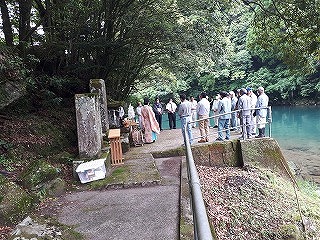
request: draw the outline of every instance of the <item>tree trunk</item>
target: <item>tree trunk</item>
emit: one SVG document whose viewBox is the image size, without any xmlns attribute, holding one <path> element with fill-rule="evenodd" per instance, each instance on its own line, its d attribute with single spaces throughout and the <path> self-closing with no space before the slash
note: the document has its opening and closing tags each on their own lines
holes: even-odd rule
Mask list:
<svg viewBox="0 0 320 240">
<path fill-rule="evenodd" d="M 11 46 L 13 46 L 13 37 L 12 26 L 10 20 L 8 8 L 6 4 L 5 0 L 0 0 L 0 5 L 2 18 L 3 30 L 5 37 L 5 39 L 6 45 Z"/>
<path fill-rule="evenodd" d="M 28 34 L 30 30 L 30 24 L 31 10 L 32 4 L 31 0 L 20 0 L 19 3 L 19 9 L 20 13 L 19 18 L 19 48 L 21 52 L 21 55 L 24 56 L 25 48 L 26 44 L 25 43 L 30 39 L 27 39 L 31 36 Z"/>
</svg>

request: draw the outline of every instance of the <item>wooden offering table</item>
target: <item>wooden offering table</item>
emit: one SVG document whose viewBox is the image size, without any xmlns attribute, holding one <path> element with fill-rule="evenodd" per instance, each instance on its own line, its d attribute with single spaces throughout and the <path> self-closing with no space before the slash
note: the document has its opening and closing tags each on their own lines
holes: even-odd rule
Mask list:
<svg viewBox="0 0 320 240">
<path fill-rule="evenodd" d="M 108 137 L 110 141 L 111 153 L 111 165 L 118 165 L 123 164 L 122 149 L 120 138 L 120 129 L 111 129 L 110 128 Z"/>
</svg>

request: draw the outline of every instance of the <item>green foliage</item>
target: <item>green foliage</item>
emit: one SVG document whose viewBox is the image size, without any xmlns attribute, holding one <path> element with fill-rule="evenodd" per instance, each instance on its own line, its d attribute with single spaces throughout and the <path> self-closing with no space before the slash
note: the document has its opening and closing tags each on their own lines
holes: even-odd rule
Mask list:
<svg viewBox="0 0 320 240">
<path fill-rule="evenodd" d="M 2 84 L 8 81 L 16 81 L 24 79 L 27 77 L 28 71 L 23 62 L 23 59 L 18 56 L 15 49 L 5 46 L 4 45 L 0 43 L 0 84 Z"/>
<path fill-rule="evenodd" d="M 300 191 L 305 194 L 316 200 L 320 198 L 318 192 L 317 194 L 318 188 L 318 187 L 316 183 L 308 181 L 301 179 L 300 179 L 297 181 Z"/>
<path fill-rule="evenodd" d="M 73 98 L 75 93 L 81 93 L 85 91 L 87 87 L 83 86 L 83 83 L 78 80 L 74 78 L 67 77 L 53 76 L 52 77 L 45 75 L 41 75 L 41 76 L 30 78 L 27 82 L 26 88 L 29 96 L 34 105 L 39 108 L 39 107 L 48 108 L 52 108 L 65 105 L 65 99 Z"/>
<path fill-rule="evenodd" d="M 1 165 L 8 171 L 13 171 L 15 170 L 14 163 L 15 161 L 12 159 L 6 157 L 2 155 L 0 155 L 0 165 Z"/>
<path fill-rule="evenodd" d="M 14 165 L 15 161 L 13 159 L 6 156 L 5 155 L 4 153 L 8 151 L 12 148 L 12 144 L 3 140 L 0 139 L 0 147 L 3 152 L 2 155 L 0 152 L 0 165 L 1 165 L 8 171 L 14 171 L 15 169 Z M 1 180 L 0 183 L 1 185 Z"/>
<path fill-rule="evenodd" d="M 11 143 L 0 139 L 0 145 L 2 149 L 7 150 L 11 148 L 12 146 L 12 144 Z"/>
<path fill-rule="evenodd" d="M 11 182 L 6 182 L 2 185 L 0 185 L 0 195 L 2 199 L 1 204 L 2 208 L 0 210 L 0 222 L 8 224 L 16 224 L 20 221 L 29 213 L 33 210 L 36 201 L 33 195 L 28 195 L 25 191 L 15 184 Z"/>
<path fill-rule="evenodd" d="M 179 100 L 179 91 L 187 91 L 190 87 L 188 81 L 183 80 L 179 79 L 176 75 L 166 69 L 159 67 L 151 66 L 147 69 L 152 73 L 150 77 L 150 81 L 147 83 L 142 82 L 137 84 L 136 89 L 136 93 L 132 95 L 133 102 L 143 101 L 143 98 L 148 97 L 152 102 L 156 97 L 160 97 L 161 101 L 167 102 L 169 98 L 173 98 L 177 103 Z"/>
<path fill-rule="evenodd" d="M 319 50 L 320 45 L 319 30 L 320 23 L 319 12 L 319 2 L 311 0 L 309 1 L 272 1 L 272 5 L 269 1 L 258 1 L 246 2 L 255 9 L 255 16 L 252 29 L 251 40 L 248 46 L 256 51 L 260 51 L 259 49 L 266 51 L 277 58 L 296 68 L 304 69 L 310 72 L 314 72 L 315 61 L 319 60 Z"/>
</svg>

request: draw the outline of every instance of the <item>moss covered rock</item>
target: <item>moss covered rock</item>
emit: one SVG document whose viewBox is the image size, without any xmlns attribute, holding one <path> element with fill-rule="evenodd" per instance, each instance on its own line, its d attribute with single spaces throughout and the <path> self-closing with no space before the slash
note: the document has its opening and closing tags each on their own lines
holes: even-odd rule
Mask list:
<svg viewBox="0 0 320 240">
<path fill-rule="evenodd" d="M 26 167 L 24 172 L 19 177 L 23 185 L 24 186 L 29 189 L 34 190 L 38 188 L 45 183 L 55 179 L 59 176 L 60 171 L 61 170 L 57 168 L 42 160 L 40 160 L 32 163 L 27 167 Z"/>
<path fill-rule="evenodd" d="M 29 194 L 20 187 L 13 182 L 5 181 L 2 178 L 0 186 L 0 224 L 16 224 L 24 218 L 28 213 L 32 211 L 36 203 L 35 197 Z"/>
<path fill-rule="evenodd" d="M 282 238 L 282 239 L 287 240 L 304 240 L 303 234 L 302 234 L 297 225 L 292 224 L 285 224 L 287 225 L 282 225 L 279 230 L 279 233 Z"/>
<path fill-rule="evenodd" d="M 61 178 L 57 178 L 47 183 L 43 186 L 43 188 L 47 196 L 55 197 L 60 196 L 65 193 L 66 186 L 66 182 L 62 179 Z"/>
</svg>

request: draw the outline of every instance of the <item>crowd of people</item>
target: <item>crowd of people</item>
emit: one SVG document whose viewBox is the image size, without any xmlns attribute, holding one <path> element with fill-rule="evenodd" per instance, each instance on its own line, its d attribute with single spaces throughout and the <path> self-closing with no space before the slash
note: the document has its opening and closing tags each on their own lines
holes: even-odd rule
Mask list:
<svg viewBox="0 0 320 240">
<path fill-rule="evenodd" d="M 183 137 L 186 128 L 187 134 L 190 144 L 193 144 L 192 132 L 192 128 L 199 127 L 200 135 L 199 143 L 209 142 L 209 136 L 210 122 L 209 117 L 211 109 L 214 114 L 214 127 L 218 128 L 216 141 L 230 140 L 230 131 L 236 131 L 242 134 L 240 139 L 252 138 L 255 134 L 256 138 L 265 137 L 265 128 L 268 109 L 268 103 L 269 99 L 265 92 L 263 87 L 259 87 L 256 93 L 249 87 L 239 89 L 235 91 L 221 91 L 210 103 L 208 94 L 202 92 L 199 96 L 198 102 L 192 95 L 189 100 L 185 94 L 180 94 L 180 102 L 178 106 L 171 97 L 164 108 L 158 97 L 151 106 L 149 99 L 145 98 L 143 104 L 139 101 L 136 111 L 140 128 L 143 130 L 145 143 L 151 143 L 157 141 L 157 136 L 162 130 L 162 115 L 168 113 L 169 129 L 176 129 L 176 113 L 180 118 Z M 132 114 L 132 107 L 130 103 L 128 113 Z M 258 135 L 256 132 L 258 128 Z"/>
</svg>

